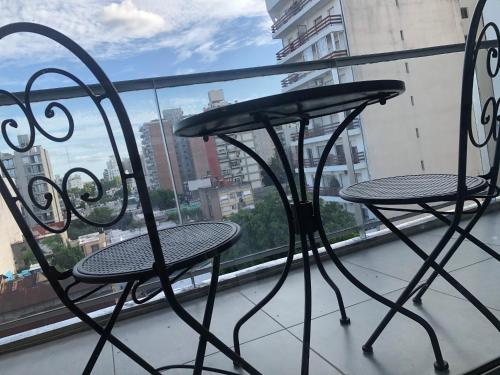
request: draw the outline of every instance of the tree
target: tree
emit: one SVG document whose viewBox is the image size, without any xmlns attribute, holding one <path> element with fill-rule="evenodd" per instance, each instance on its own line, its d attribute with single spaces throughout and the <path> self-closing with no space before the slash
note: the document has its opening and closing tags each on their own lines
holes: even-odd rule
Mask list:
<svg viewBox="0 0 500 375">
<path fill-rule="evenodd" d="M 21 254 L 22 259 L 24 264 L 24 268 L 29 268 L 32 264 L 36 264 L 38 262 L 35 257 L 33 253 L 30 249 L 24 249 Z"/>
<path fill-rule="evenodd" d="M 175 196 L 173 191 L 162 189 L 158 189 L 150 192 L 150 197 L 153 208 L 160 210 L 164 210 L 176 207 Z"/>
<path fill-rule="evenodd" d="M 224 253 L 224 260 L 232 259 L 260 251 L 285 245 L 288 243 L 289 237 L 288 223 L 286 219 L 285 212 L 281 200 L 276 192 L 267 195 L 260 201 L 255 204 L 255 208 L 251 210 L 241 210 L 237 213 L 230 216 L 229 220 L 239 224 L 242 228 L 242 235 L 240 239 L 228 252 Z M 355 227 L 355 220 L 353 215 L 345 210 L 338 204 L 331 202 L 322 202 L 320 207 L 323 224 L 327 233 L 331 233 L 342 229 Z"/>
<path fill-rule="evenodd" d="M 285 171 L 281 162 L 277 154 L 275 153 L 271 159 L 270 158 L 269 165 L 270 167 L 278 179 L 281 184 L 286 183 L 287 179 Z M 264 185 L 265 186 L 269 186 L 273 185 L 272 179 L 268 176 L 268 174 L 263 171 L 262 172 L 262 181 Z"/>
<path fill-rule="evenodd" d="M 76 240 L 80 236 L 87 234 L 93 233 L 98 231 L 101 232 L 105 229 L 102 227 L 89 225 L 79 220 L 73 219 L 69 228 L 67 232 L 69 239 Z M 105 224 L 111 222 L 115 217 L 113 210 L 107 207 L 97 207 L 90 213 L 87 219 L 95 223 L 100 224 L 98 223 Z"/>
<path fill-rule="evenodd" d="M 106 224 L 112 221 L 115 217 L 113 210 L 107 207 L 98 207 L 94 209 L 93 209 L 91 213 L 89 214 L 88 219 L 90 221 L 99 224 Z"/>
<path fill-rule="evenodd" d="M 57 235 L 41 240 L 41 243 L 45 245 L 52 250 L 52 255 L 49 260 L 51 265 L 62 271 L 64 270 L 71 269 L 79 260 L 83 259 L 84 255 L 80 248 L 77 246 L 73 246 L 66 244 L 60 235 Z"/>
<path fill-rule="evenodd" d="M 97 195 L 97 190 L 96 186 L 94 182 L 85 182 L 84 184 L 83 191 L 84 193 L 88 193 L 89 195 L 89 197 L 96 197 Z"/>
</svg>

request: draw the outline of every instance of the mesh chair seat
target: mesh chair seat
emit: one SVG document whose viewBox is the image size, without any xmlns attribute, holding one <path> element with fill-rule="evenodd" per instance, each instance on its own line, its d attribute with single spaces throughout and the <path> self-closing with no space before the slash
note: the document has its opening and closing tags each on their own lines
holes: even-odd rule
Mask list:
<svg viewBox="0 0 500 375">
<path fill-rule="evenodd" d="M 372 180 L 355 184 L 345 188 L 340 191 L 340 197 L 348 201 L 369 204 L 410 204 L 456 200 L 457 194 L 457 186 L 458 176 L 450 174 L 426 174 L 422 175 L 412 175 L 391 177 Z M 467 195 L 470 196 L 476 194 L 484 190 L 488 185 L 487 181 L 480 177 L 476 177 L 466 176 Z"/>
<path fill-rule="evenodd" d="M 158 231 L 163 253 L 167 266 L 173 271 L 183 269 L 209 259 L 230 247 L 238 238 L 240 234 L 240 227 L 234 223 L 224 222 L 212 222 L 208 223 L 197 223 L 178 226 Z M 154 259 L 148 234 L 138 236 L 110 246 L 88 256 L 76 264 L 73 270 L 75 279 L 86 282 L 121 282 L 154 276 L 152 267 Z"/>
</svg>

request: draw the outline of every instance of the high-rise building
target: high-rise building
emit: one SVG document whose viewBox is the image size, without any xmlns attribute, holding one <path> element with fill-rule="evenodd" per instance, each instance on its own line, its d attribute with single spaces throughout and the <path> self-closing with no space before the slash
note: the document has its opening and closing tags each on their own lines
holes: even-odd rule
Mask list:
<svg viewBox="0 0 500 375">
<path fill-rule="evenodd" d="M 0 232 L 0 274 L 4 274 L 7 272 L 15 273 L 17 268 L 16 266 L 14 254 L 12 248 L 12 244 L 17 243 L 21 243 L 23 240 L 23 236 L 17 224 L 13 218 L 4 200 L 0 197 L 0 222 L 2 225 L 2 229 Z"/>
<path fill-rule="evenodd" d="M 182 183 L 178 161 L 175 150 L 175 144 L 172 127 L 163 120 L 163 130 L 166 140 L 164 140 L 159 120 L 153 120 L 142 125 L 140 129 L 145 172 L 149 188 L 154 189 L 161 189 L 182 191 Z M 166 147 L 168 150 L 168 160 L 167 158 Z"/>
<path fill-rule="evenodd" d="M 181 191 L 185 188 L 187 181 L 196 179 L 195 170 L 189 139 L 190 138 L 174 136 L 174 145 L 182 186 L 178 186 L 179 191 Z M 163 110 L 163 118 L 166 123 L 166 126 L 172 128 L 181 120 L 185 117 L 181 108 L 175 108 L 171 109 Z"/>
<path fill-rule="evenodd" d="M 8 153 L 1 153 L 0 158 L 24 200 L 29 208 L 37 218 L 40 221 L 45 224 L 55 223 L 64 221 L 61 210 L 59 199 L 52 199 L 50 206 L 45 210 L 35 206 L 30 198 L 29 189 L 30 180 L 35 179 L 32 188 L 33 197 L 38 203 L 43 205 L 46 201 L 45 194 L 50 193 L 54 198 L 59 196 L 52 186 L 41 180 L 35 178 L 40 177 L 47 178 L 52 181 L 55 181 L 49 157 L 48 151 L 41 146 L 37 145 L 32 147 L 29 151 L 21 153 L 16 151 L 12 154 Z M 22 211 L 27 222 L 32 228 L 38 224 L 26 211 Z M 28 135 L 19 135 L 18 140 L 20 148 L 26 146 L 29 140 Z"/>
<path fill-rule="evenodd" d="M 232 145 L 228 144 L 218 137 L 215 137 L 215 144 L 218 162 L 223 180 L 225 185 L 240 184 L 250 184 L 252 188 L 257 188 L 262 186 L 262 179 L 259 166 L 255 160 L 254 160 L 245 153 Z M 212 90 L 208 92 L 209 101 L 207 110 L 223 106 L 229 104 L 225 100 L 223 90 Z M 235 133 L 233 137 L 252 149 L 256 151 L 255 137 L 254 132 L 250 131 Z"/>
<path fill-rule="evenodd" d="M 396 79 L 406 82 L 406 92 L 383 107 L 369 106 L 332 148 L 321 183 L 323 199 L 341 202 L 337 195 L 341 187 L 370 178 L 412 173 L 455 172 L 457 163 L 458 118 L 460 109 L 461 74 L 463 54 L 451 54 L 443 56 L 418 58 L 405 61 L 396 61 L 341 68 L 335 68 L 289 74 L 282 82 L 283 91 L 287 91 L 361 80 Z M 278 63 L 288 63 L 402 50 L 463 42 L 466 11 L 463 3 L 473 0 L 424 1 L 390 0 L 375 1 L 371 0 L 344 1 L 340 0 L 265 0 L 273 23 L 272 30 L 273 38 L 282 40 L 284 46 L 276 55 Z M 305 147 L 305 159 L 308 186 L 312 186 L 312 177 L 321 152 L 328 138 L 343 119 L 344 113 L 312 120 L 306 132 Z M 468 172 L 472 174 L 482 173 L 478 155 L 472 155 Z M 298 135 L 292 135 L 292 145 L 296 145 Z"/>
<path fill-rule="evenodd" d="M 117 162 L 115 157 L 110 155 L 106 163 L 106 167 L 103 172 L 103 176 L 104 180 L 109 181 L 113 180 L 117 177 L 120 177 L 120 174 Z"/>
</svg>

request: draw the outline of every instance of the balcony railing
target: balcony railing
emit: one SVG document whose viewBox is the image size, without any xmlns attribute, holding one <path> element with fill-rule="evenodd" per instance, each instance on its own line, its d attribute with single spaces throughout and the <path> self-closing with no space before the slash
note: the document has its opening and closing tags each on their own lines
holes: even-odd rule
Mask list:
<svg viewBox="0 0 500 375">
<path fill-rule="evenodd" d="M 303 72 L 301 73 L 295 73 L 288 75 L 288 77 L 282 80 L 281 84 L 283 88 L 287 87 L 292 84 L 300 80 L 306 76 L 310 74 L 310 72 Z M 347 56 L 347 50 L 343 49 L 345 50 L 341 50 L 333 51 L 322 57 L 318 60 L 327 59 L 328 59 L 340 57 Z"/>
<path fill-rule="evenodd" d="M 300 1 L 294 1 L 290 7 L 286 10 L 282 16 L 277 19 L 271 27 L 272 34 L 273 33 L 274 33 L 280 28 L 284 25 L 295 15 L 301 11 L 306 4 L 311 2 L 313 0 L 302 0 Z"/>
<path fill-rule="evenodd" d="M 342 23 L 342 16 L 338 15 L 330 15 L 325 18 L 316 24 L 305 33 L 301 35 L 290 43 L 276 54 L 278 60 L 282 59 L 289 54 L 308 41 L 312 37 L 327 27 L 336 24 Z"/>
<path fill-rule="evenodd" d="M 341 187 L 320 187 L 320 196 L 339 196 L 339 193 L 341 189 Z M 311 193 L 313 192 L 313 187 L 307 187 L 307 191 Z"/>
<path fill-rule="evenodd" d="M 339 122 L 334 122 L 336 123 L 332 123 L 315 127 L 314 128 L 306 129 L 304 135 L 306 139 L 309 138 L 326 135 L 332 134 L 340 124 Z M 349 130 L 355 129 L 360 127 L 360 121 L 358 117 L 346 128 Z M 290 136 L 292 141 L 297 141 L 300 133 L 294 133 Z"/>
<path fill-rule="evenodd" d="M 345 156 L 341 155 L 328 155 L 325 165 L 328 166 L 339 166 L 346 165 L 346 160 Z M 304 160 L 304 166 L 307 168 L 315 168 L 318 166 L 320 158 L 309 158 Z M 352 160 L 355 165 L 365 160 L 365 152 L 358 152 L 352 155 Z M 295 168 L 298 168 L 298 160 L 295 159 L 294 162 Z"/>
</svg>

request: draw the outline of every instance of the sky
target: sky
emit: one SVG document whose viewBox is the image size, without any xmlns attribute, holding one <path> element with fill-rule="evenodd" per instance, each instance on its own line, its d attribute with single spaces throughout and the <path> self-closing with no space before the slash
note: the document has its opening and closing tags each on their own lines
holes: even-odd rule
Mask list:
<svg viewBox="0 0 500 375">
<path fill-rule="evenodd" d="M 275 54 L 281 47 L 281 41 L 272 40 L 270 29 L 271 23 L 264 0 L 167 0 L 85 0 L 0 0 L 0 25 L 22 21 L 41 23 L 64 33 L 79 44 L 96 59 L 112 81 L 203 72 L 275 64 Z M 72 72 L 87 83 L 95 82 L 87 70 L 66 51 L 45 38 L 30 34 L 7 36 L 0 43 L 0 89 L 22 92 L 29 77 L 40 68 L 58 67 Z M 72 145 L 47 144 L 56 174 L 64 174 L 65 169 L 83 162 L 97 173 L 102 169 L 109 153 L 102 141 L 102 121 L 91 103 L 77 100 L 68 102 L 73 111 L 77 130 Z M 162 109 L 181 107 L 187 115 L 200 112 L 207 103 L 207 93 L 209 89 L 223 88 L 228 102 L 239 101 L 280 92 L 280 77 L 268 77 L 228 82 L 159 90 L 159 98 Z M 157 117 L 153 94 L 149 91 L 122 94 L 122 98 L 136 131 L 145 122 Z M 68 79 L 50 73 L 35 81 L 33 89 L 75 85 Z M 64 134 L 67 121 L 62 113 L 57 111 L 53 119 L 46 119 L 41 111 L 39 122 L 45 124 L 56 134 Z M 19 108 L 0 108 L 0 121 L 12 117 L 20 123 L 19 129 L 8 129 L 14 140 L 17 133 L 23 133 L 23 115 Z M 42 137 L 37 136 L 37 143 L 45 144 Z"/>
</svg>

